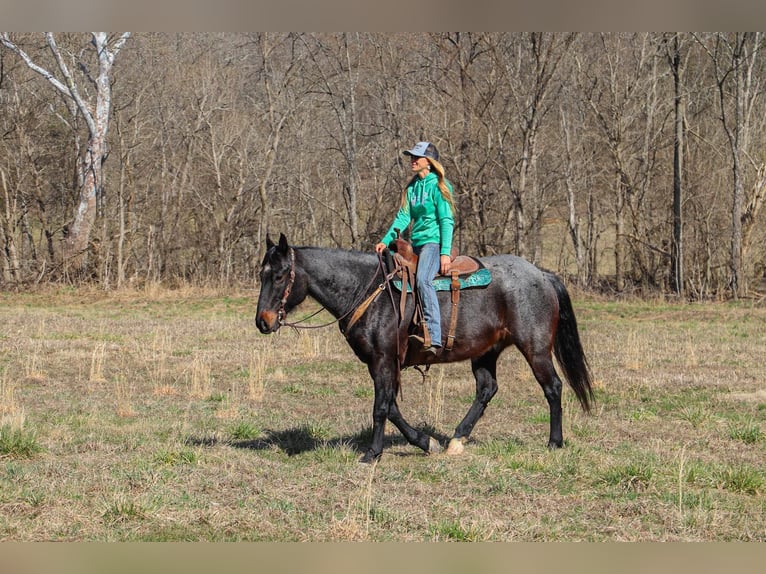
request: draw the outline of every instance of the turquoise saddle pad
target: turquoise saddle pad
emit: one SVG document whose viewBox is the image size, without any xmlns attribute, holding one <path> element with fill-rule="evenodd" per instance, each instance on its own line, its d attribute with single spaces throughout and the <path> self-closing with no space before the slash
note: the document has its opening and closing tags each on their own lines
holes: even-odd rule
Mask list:
<svg viewBox="0 0 766 574">
<path fill-rule="evenodd" d="M 469 275 L 458 277 L 461 290 L 469 288 L 487 286 L 491 281 L 491 271 L 486 268 L 482 268 Z M 451 277 L 437 276 L 433 282 L 434 288 L 438 291 L 451 291 Z M 399 278 L 392 281 L 395 288 L 401 292 L 402 282 Z M 408 284 L 408 292 L 412 292 L 412 286 Z"/>
</svg>

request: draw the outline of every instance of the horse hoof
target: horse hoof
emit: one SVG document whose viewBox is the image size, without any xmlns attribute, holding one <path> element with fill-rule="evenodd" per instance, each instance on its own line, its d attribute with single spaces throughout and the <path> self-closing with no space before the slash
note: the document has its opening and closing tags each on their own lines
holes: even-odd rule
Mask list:
<svg viewBox="0 0 766 574">
<path fill-rule="evenodd" d="M 446 453 L 453 456 L 460 455 L 464 452 L 464 446 L 462 440 L 457 438 L 453 438 L 450 442 Z"/>
<path fill-rule="evenodd" d="M 429 437 L 429 445 L 428 454 L 436 454 L 442 451 L 442 448 L 438 441 L 434 438 L 433 437 Z"/>
<path fill-rule="evenodd" d="M 361 463 L 370 464 L 379 459 L 381 455 L 379 454 L 376 455 L 372 450 L 368 450 L 362 457 L 360 460 Z"/>
</svg>

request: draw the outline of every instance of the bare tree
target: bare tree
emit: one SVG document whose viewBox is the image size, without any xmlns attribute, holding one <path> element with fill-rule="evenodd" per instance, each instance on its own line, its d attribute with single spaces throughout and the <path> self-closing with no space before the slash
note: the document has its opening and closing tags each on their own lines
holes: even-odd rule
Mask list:
<svg viewBox="0 0 766 574">
<path fill-rule="evenodd" d="M 684 295 L 683 232 L 683 171 L 684 149 L 684 101 L 682 83 L 682 75 L 683 71 L 680 34 L 676 32 L 670 39 L 666 39 L 667 56 L 674 80 L 674 128 L 673 191 L 673 231 L 671 245 L 671 288 L 679 295 Z"/>
<path fill-rule="evenodd" d="M 351 246 L 358 247 L 360 239 L 358 210 L 360 177 L 359 168 L 359 113 L 357 107 L 357 91 L 360 78 L 360 66 L 359 55 L 362 49 L 359 34 L 344 33 L 327 37 L 313 36 L 304 36 L 315 66 L 313 70 L 316 92 L 329 107 L 338 129 L 326 131 L 331 143 L 329 149 L 340 155 L 341 161 L 336 170 L 338 183 L 344 203 L 347 230 L 350 235 Z"/>
<path fill-rule="evenodd" d="M 255 107 L 256 116 L 253 121 L 257 122 L 259 149 L 254 151 L 262 160 L 258 163 L 257 176 L 258 195 L 260 200 L 258 224 L 255 236 L 260 240 L 264 236 L 269 224 L 271 200 L 268 193 L 275 168 L 278 164 L 279 155 L 286 124 L 305 100 L 305 88 L 300 85 L 302 68 L 301 64 L 304 56 L 300 49 L 302 45 L 296 34 L 271 34 L 263 32 L 255 35 L 252 40 L 256 62 L 251 76 L 257 95 L 252 102 Z M 260 243 L 256 241 L 258 248 Z"/>
<path fill-rule="evenodd" d="M 554 110 L 553 97 L 560 87 L 559 78 L 560 66 L 577 34 L 530 33 L 516 42 L 510 38 L 506 40 L 501 56 L 509 82 L 506 99 L 506 113 L 514 123 L 504 128 L 499 134 L 500 143 L 499 166 L 511 194 L 512 204 L 507 208 L 508 221 L 514 221 L 514 226 L 503 225 L 504 232 L 511 227 L 515 231 L 515 252 L 537 262 L 541 255 L 541 241 L 540 236 L 541 220 L 546 204 L 543 198 L 545 187 L 538 171 L 539 150 L 538 146 L 544 119 Z M 502 244 L 507 241 L 504 234 Z"/>
<path fill-rule="evenodd" d="M 661 201 L 653 199 L 654 180 L 660 175 L 658 157 L 663 135 L 660 123 L 667 114 L 659 90 L 660 72 L 658 68 L 659 54 L 656 38 L 649 34 L 610 35 L 600 34 L 596 40 L 596 51 L 602 52 L 585 72 L 583 95 L 592 111 L 593 125 L 608 154 L 605 159 L 612 168 L 604 174 L 608 188 L 613 190 L 614 228 L 615 289 L 622 292 L 628 279 L 639 282 L 643 289 L 655 287 L 661 282 L 657 276 L 663 268 L 667 254 L 661 247 L 662 238 L 652 231 L 656 224 L 653 211 L 661 209 Z"/>
<path fill-rule="evenodd" d="M 711 60 L 718 90 L 722 126 L 728 140 L 731 156 L 731 166 L 733 183 L 731 196 L 730 287 L 734 299 L 747 292 L 747 278 L 743 271 L 743 225 L 746 196 L 745 192 L 746 162 L 749 157 L 753 126 L 755 119 L 755 105 L 762 92 L 758 67 L 760 63 L 759 57 L 764 35 L 759 32 L 738 32 L 734 33 L 716 33 L 710 38 L 696 36 Z M 758 161 L 755 167 L 758 174 L 753 194 L 754 203 L 749 208 L 748 222 L 753 222 L 752 213 L 757 212 L 763 199 L 762 162 Z"/>
<path fill-rule="evenodd" d="M 492 171 L 493 159 L 497 154 L 497 139 L 489 136 L 490 126 L 494 127 L 492 106 L 499 84 L 503 83 L 505 77 L 502 68 L 497 71 L 492 56 L 497 49 L 488 33 L 455 32 L 434 35 L 437 53 L 429 64 L 434 90 L 440 103 L 438 107 L 447 111 L 437 115 L 445 124 L 437 131 L 445 134 L 442 155 L 447 156 L 453 168 L 450 173 L 455 189 L 459 212 L 456 218 L 456 238 L 463 244 L 471 237 L 479 254 L 485 255 L 499 250 L 500 234 L 496 218 L 492 218 L 492 207 L 500 190 L 500 185 L 494 185 Z M 425 108 L 420 113 L 431 116 L 433 111 Z"/>
<path fill-rule="evenodd" d="M 574 251 L 578 284 L 584 285 L 586 281 L 587 266 L 586 250 L 587 246 L 581 224 L 581 219 L 578 215 L 576 203 L 577 192 L 575 182 L 576 163 L 582 162 L 581 148 L 575 144 L 574 128 L 570 119 L 570 111 L 562 102 L 560 112 L 561 129 L 563 133 L 565 154 L 564 183 L 567 199 L 567 227 Z M 586 194 L 592 194 L 592 190 L 585 187 Z M 588 228 L 592 227 L 593 223 L 589 221 Z"/>
<path fill-rule="evenodd" d="M 79 158 L 77 166 L 78 172 L 79 198 L 65 244 L 65 259 L 77 270 L 81 270 L 86 262 L 85 256 L 99 203 L 102 199 L 103 187 L 102 165 L 108 155 L 107 137 L 111 107 L 111 76 L 114 60 L 131 34 L 126 32 L 113 39 L 105 32 L 91 32 L 91 45 L 96 57 L 97 70 L 94 78 L 85 58 L 65 53 L 57 44 L 54 34 L 50 32 L 45 33 L 45 39 L 55 61 L 56 71 L 52 72 L 37 63 L 18 45 L 13 41 L 8 32 L 0 33 L 0 42 L 24 60 L 28 67 L 46 80 L 64 97 L 72 118 L 80 114 L 87 125 L 88 139 L 86 151 Z M 77 65 L 82 81 L 95 88 L 95 95 L 88 100 L 88 90 L 78 84 L 71 64 Z"/>
</svg>

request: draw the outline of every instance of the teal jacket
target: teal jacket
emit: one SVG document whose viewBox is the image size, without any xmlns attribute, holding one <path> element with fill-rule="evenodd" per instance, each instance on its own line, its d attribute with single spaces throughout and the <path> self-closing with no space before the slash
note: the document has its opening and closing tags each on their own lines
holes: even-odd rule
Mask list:
<svg viewBox="0 0 766 574">
<path fill-rule="evenodd" d="M 392 225 L 384 236 L 381 242 L 387 245 L 396 237 L 396 228 L 403 233 L 412 222 L 411 241 L 413 246 L 418 247 L 428 243 L 439 243 L 441 255 L 450 255 L 452 244 L 454 225 L 454 218 L 450 205 L 442 196 L 438 186 L 438 176 L 434 173 L 430 173 L 422 179 L 416 176 L 407 188 L 406 205 L 400 207 Z M 453 189 L 451 183 L 445 179 L 446 184 L 452 195 Z"/>
</svg>

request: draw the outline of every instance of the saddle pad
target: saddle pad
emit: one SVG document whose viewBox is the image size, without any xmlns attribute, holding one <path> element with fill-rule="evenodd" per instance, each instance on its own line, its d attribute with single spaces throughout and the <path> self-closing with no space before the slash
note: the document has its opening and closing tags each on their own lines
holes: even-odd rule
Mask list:
<svg viewBox="0 0 766 574">
<path fill-rule="evenodd" d="M 459 276 L 458 279 L 461 290 L 469 288 L 484 287 L 488 285 L 491 281 L 491 273 L 489 269 L 482 268 L 469 275 Z M 443 276 L 439 275 L 433 280 L 433 284 L 436 291 L 451 291 L 451 277 Z M 396 289 L 401 291 L 402 283 L 401 279 L 394 279 L 393 284 Z M 408 284 L 408 292 L 412 292 L 412 286 Z"/>
</svg>

